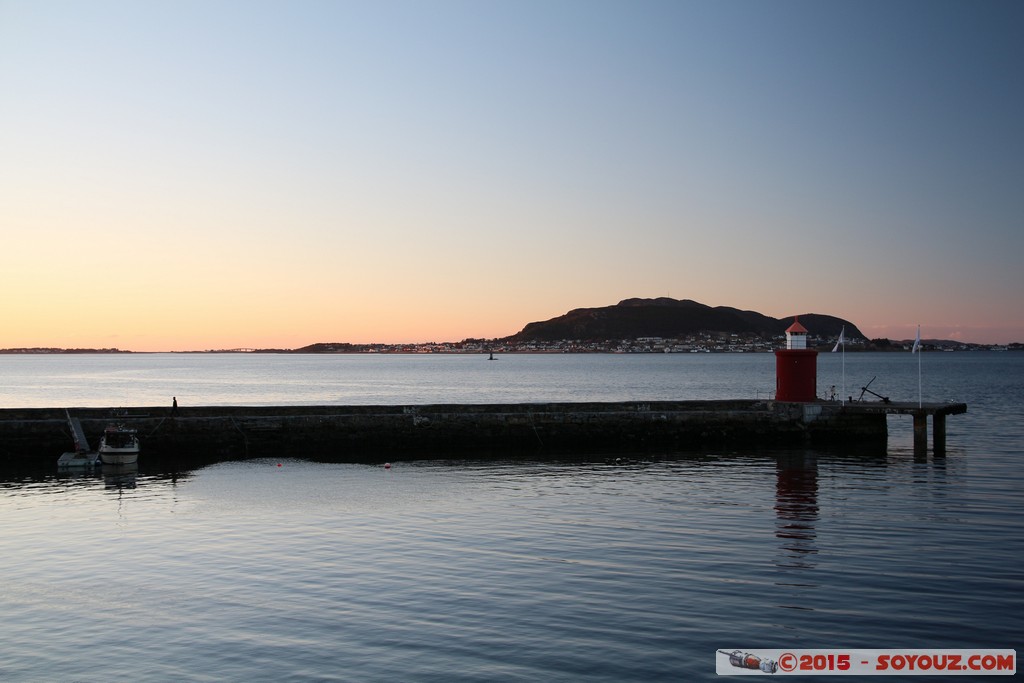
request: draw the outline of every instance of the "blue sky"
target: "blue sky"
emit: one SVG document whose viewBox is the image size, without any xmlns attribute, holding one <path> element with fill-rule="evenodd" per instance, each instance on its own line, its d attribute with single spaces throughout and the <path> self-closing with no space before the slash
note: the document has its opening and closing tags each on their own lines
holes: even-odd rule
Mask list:
<svg viewBox="0 0 1024 683">
<path fill-rule="evenodd" d="M 8 245 L 0 256 L 1 313 L 7 322 L 0 346 L 114 346 L 139 350 L 295 346 L 320 341 L 436 341 L 511 335 L 528 322 L 632 297 L 672 296 L 781 316 L 813 311 L 846 317 L 871 336 L 912 338 L 919 323 L 924 336 L 987 342 L 1024 341 L 1024 191 L 1024 5 L 1014 2 L 253 2 L 0 2 L 0 219 Z M 112 299 L 133 318 L 132 326 L 112 328 L 97 311 Z"/>
</svg>

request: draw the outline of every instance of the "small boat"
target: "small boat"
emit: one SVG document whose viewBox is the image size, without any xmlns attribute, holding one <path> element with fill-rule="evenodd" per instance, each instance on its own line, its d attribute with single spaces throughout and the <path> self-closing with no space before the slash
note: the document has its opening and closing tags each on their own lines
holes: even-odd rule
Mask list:
<svg viewBox="0 0 1024 683">
<path fill-rule="evenodd" d="M 58 460 L 58 469 L 75 469 L 96 467 L 101 464 L 97 453 L 91 450 L 79 419 L 71 417 L 69 412 L 65 410 L 69 426 L 74 439 L 75 451 L 63 453 Z"/>
<path fill-rule="evenodd" d="M 103 464 L 119 464 L 120 465 L 136 463 L 139 455 L 139 442 L 136 430 L 119 425 L 109 425 L 105 430 L 99 444 L 98 453 Z"/>
</svg>

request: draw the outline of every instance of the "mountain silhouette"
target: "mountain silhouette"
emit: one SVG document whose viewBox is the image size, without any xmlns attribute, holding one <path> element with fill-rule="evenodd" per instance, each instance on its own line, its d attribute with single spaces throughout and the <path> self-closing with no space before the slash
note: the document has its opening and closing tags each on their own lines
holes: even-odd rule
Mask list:
<svg viewBox="0 0 1024 683">
<path fill-rule="evenodd" d="M 784 333 L 796 316 L 773 318 L 754 311 L 746 311 L 724 306 L 712 307 L 690 300 L 679 300 L 664 297 L 652 299 L 630 298 L 611 306 L 574 309 L 565 314 L 549 320 L 529 323 L 518 333 L 507 338 L 510 342 L 572 340 L 593 341 L 650 337 L 674 338 L 705 332 L 731 333 L 774 337 Z M 810 336 L 822 340 L 837 339 L 844 326 L 846 339 L 863 339 L 864 336 L 854 324 L 841 318 L 825 314 L 801 313 L 798 317 Z"/>
</svg>

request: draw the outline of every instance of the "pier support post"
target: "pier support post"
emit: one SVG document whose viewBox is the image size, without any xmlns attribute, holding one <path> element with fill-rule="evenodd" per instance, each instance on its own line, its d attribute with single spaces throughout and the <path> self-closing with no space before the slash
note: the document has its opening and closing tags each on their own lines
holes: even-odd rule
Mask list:
<svg viewBox="0 0 1024 683">
<path fill-rule="evenodd" d="M 933 450 L 936 455 L 944 454 L 946 446 L 945 414 L 936 412 L 933 416 Z"/>
<path fill-rule="evenodd" d="M 914 412 L 913 417 L 914 449 L 915 453 L 927 453 L 927 414 L 924 412 Z"/>
</svg>

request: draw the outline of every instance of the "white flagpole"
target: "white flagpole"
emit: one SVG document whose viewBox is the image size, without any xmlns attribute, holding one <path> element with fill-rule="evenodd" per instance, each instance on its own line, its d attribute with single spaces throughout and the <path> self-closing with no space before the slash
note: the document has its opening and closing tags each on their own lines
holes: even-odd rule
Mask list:
<svg viewBox="0 0 1024 683">
<path fill-rule="evenodd" d="M 922 406 L 921 397 L 921 356 L 925 355 L 924 354 L 919 347 L 918 352 L 918 409 L 920 410 Z M 921 327 L 919 324 L 918 329 L 918 339 L 921 339 Z"/>
<path fill-rule="evenodd" d="M 834 352 L 841 349 L 842 355 L 842 382 L 841 405 L 845 405 L 845 398 L 846 394 L 845 389 L 845 326 L 842 327 L 840 336 L 835 346 L 832 351 Z"/>
<path fill-rule="evenodd" d="M 845 386 L 845 327 L 844 325 L 841 331 L 840 340 L 842 343 L 841 351 L 842 355 L 842 384 L 841 405 L 845 405 L 845 399 L 846 395 Z"/>
<path fill-rule="evenodd" d="M 919 364 L 919 409 L 923 408 L 922 397 L 921 361 L 921 348 L 920 325 L 917 326 L 917 335 L 913 346 L 912 351 L 918 354 Z"/>
</svg>

